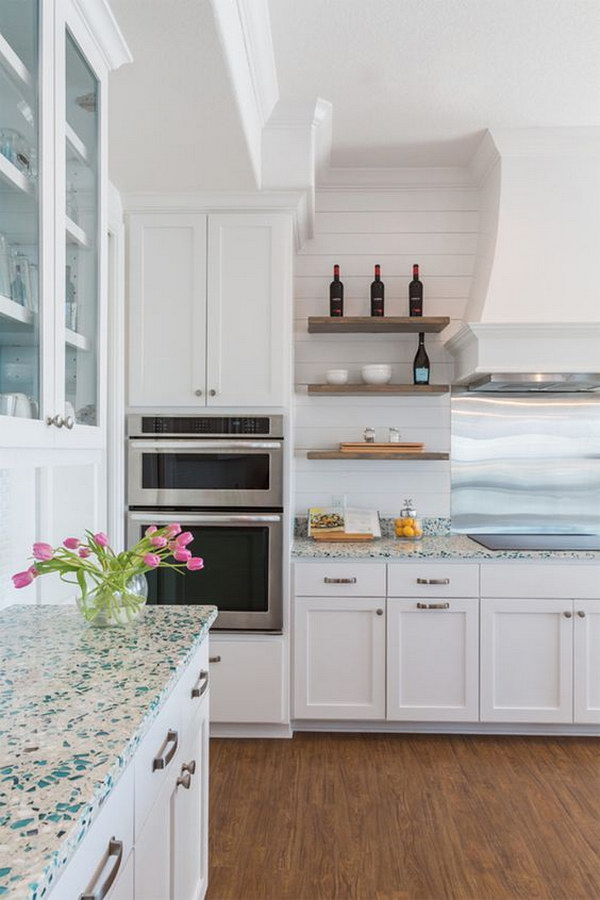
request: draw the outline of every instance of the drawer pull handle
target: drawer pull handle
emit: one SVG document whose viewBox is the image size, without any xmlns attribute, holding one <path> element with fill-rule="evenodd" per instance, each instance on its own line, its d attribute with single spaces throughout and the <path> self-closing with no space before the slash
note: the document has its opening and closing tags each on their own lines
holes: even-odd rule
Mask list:
<svg viewBox="0 0 600 900">
<path fill-rule="evenodd" d="M 586 612 L 583 610 L 579 610 L 578 609 L 577 614 L 580 618 L 584 618 L 586 616 Z"/>
<path fill-rule="evenodd" d="M 176 730 L 169 729 L 166 737 L 159 751 L 159 754 L 154 758 L 152 766 L 152 771 L 161 770 L 166 768 L 173 758 L 177 750 L 178 744 L 178 734 Z M 166 748 L 170 743 L 171 745 L 170 749 L 165 753 Z"/>
<path fill-rule="evenodd" d="M 354 584 L 358 581 L 356 577 L 342 578 L 338 578 L 324 577 L 323 581 L 326 584 Z"/>
<path fill-rule="evenodd" d="M 450 579 L 448 578 L 437 579 L 417 578 L 416 580 L 417 584 L 422 585 L 450 585 Z"/>
<path fill-rule="evenodd" d="M 221 657 L 220 655 L 216 655 L 216 656 L 209 657 L 209 663 L 218 663 L 221 661 Z"/>
<path fill-rule="evenodd" d="M 198 698 L 202 697 L 208 688 L 209 680 L 209 674 L 207 670 L 201 670 L 197 681 L 191 690 L 191 698 Z"/>
<path fill-rule="evenodd" d="M 109 840 L 107 849 L 88 886 L 84 892 L 80 895 L 79 900 L 103 900 L 109 892 L 115 880 L 121 865 L 123 854 L 123 842 L 113 837 Z M 106 865 L 108 861 L 113 856 L 115 861 L 105 880 L 100 887 L 96 890 L 95 885 Z"/>
<path fill-rule="evenodd" d="M 448 609 L 450 608 L 450 602 L 436 603 L 425 603 L 417 602 L 417 609 L 433 610 Z"/>
</svg>

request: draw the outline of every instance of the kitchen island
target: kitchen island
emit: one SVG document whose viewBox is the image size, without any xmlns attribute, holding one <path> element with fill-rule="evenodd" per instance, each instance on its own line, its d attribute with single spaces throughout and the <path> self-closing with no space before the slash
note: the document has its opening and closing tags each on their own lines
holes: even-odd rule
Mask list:
<svg viewBox="0 0 600 900">
<path fill-rule="evenodd" d="M 0 896 L 38 900 L 47 896 L 86 838 L 98 815 L 106 811 L 113 792 L 117 793 L 125 772 L 130 772 L 131 803 L 124 806 L 133 823 L 133 804 L 134 764 L 143 749 L 144 739 L 186 679 L 198 674 L 189 670 L 202 653 L 207 654 L 207 633 L 218 612 L 215 607 L 147 607 L 138 621 L 125 628 L 98 629 L 87 627 L 76 609 L 64 606 L 12 606 L 0 613 L 1 642 L 0 749 Z M 192 717 L 183 707 L 172 714 L 180 716 L 182 730 Z M 208 684 L 207 672 L 202 672 L 207 682 L 191 696 L 202 697 Z M 53 895 L 60 899 L 62 880 Z M 144 792 L 152 797 L 152 787 Z"/>
</svg>

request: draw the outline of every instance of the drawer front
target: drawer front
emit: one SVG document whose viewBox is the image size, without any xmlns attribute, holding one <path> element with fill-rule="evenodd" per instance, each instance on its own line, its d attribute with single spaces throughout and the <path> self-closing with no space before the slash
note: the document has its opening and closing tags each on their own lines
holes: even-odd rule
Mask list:
<svg viewBox="0 0 600 900">
<path fill-rule="evenodd" d="M 208 702 L 209 692 L 209 649 L 208 640 L 204 640 L 201 646 L 199 647 L 174 691 L 172 700 L 181 707 L 182 734 L 186 734 L 197 712 L 201 705 Z"/>
<path fill-rule="evenodd" d="M 542 564 L 525 564 L 515 561 L 508 564 L 481 564 L 481 596 L 493 598 L 536 598 L 545 599 L 578 598 L 587 599 L 600 598 L 600 565 L 587 565 L 576 562 L 570 565 Z"/>
<path fill-rule="evenodd" d="M 297 596 L 349 596 L 364 597 L 373 596 L 384 597 L 386 593 L 386 565 L 377 563 L 373 564 L 357 563 L 350 560 L 344 562 L 309 564 L 295 564 L 295 592 Z"/>
<path fill-rule="evenodd" d="M 236 641 L 210 637 L 210 659 L 215 661 L 209 663 L 211 681 L 210 720 L 216 723 L 281 723 L 287 721 L 285 697 L 287 693 L 284 664 L 284 639 L 250 639 L 246 641 Z"/>
<path fill-rule="evenodd" d="M 182 697 L 179 692 L 180 684 L 178 684 L 141 743 L 134 757 L 135 799 L 135 837 L 137 838 L 166 778 L 174 779 L 178 758 L 178 752 L 182 739 Z"/>
<path fill-rule="evenodd" d="M 106 801 L 73 857 L 51 892 L 51 898 L 76 898 L 85 893 L 103 897 L 102 888 L 106 890 L 107 899 L 119 895 L 119 885 L 132 851 L 134 835 L 134 770 L 132 762 L 127 768 Z"/>
<path fill-rule="evenodd" d="M 388 565 L 388 596 L 409 597 L 417 599 L 431 597 L 479 597 L 479 566 L 475 564 L 456 564 L 432 563 L 426 560 L 421 563 Z"/>
</svg>

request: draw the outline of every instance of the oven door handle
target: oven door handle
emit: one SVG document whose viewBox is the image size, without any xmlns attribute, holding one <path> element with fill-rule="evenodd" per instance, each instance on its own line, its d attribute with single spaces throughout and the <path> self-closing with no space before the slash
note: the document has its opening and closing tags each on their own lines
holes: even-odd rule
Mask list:
<svg viewBox="0 0 600 900">
<path fill-rule="evenodd" d="M 160 513 L 157 515 L 150 514 L 130 513 L 129 517 L 132 521 L 145 523 L 151 520 L 159 525 L 162 523 L 166 524 L 184 521 L 186 525 L 200 524 L 205 523 L 224 523 L 228 524 L 233 523 L 277 523 L 282 521 L 282 516 L 274 514 L 256 514 L 211 515 L 193 514 L 187 515 L 182 512 L 178 515 L 164 515 Z"/>
<path fill-rule="evenodd" d="M 139 450 L 161 452 L 169 450 L 192 450 L 199 453 L 215 450 L 246 450 L 250 449 L 267 450 L 282 450 L 282 443 L 278 441 L 218 440 L 205 440 L 200 437 L 194 440 L 144 440 L 136 439 L 132 440 L 130 446 L 132 451 Z"/>
</svg>

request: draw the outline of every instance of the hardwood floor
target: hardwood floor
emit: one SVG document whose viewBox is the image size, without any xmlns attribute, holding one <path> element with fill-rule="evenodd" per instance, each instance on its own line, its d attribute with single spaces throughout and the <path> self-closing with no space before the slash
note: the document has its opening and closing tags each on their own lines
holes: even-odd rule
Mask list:
<svg viewBox="0 0 600 900">
<path fill-rule="evenodd" d="M 293 740 L 211 740 L 211 865 L 208 900 L 472 900 L 503 900 L 507 898 L 549 898 L 553 900 L 600 899 L 600 742 L 596 739 L 578 739 L 379 735 L 297 734 Z"/>
</svg>

